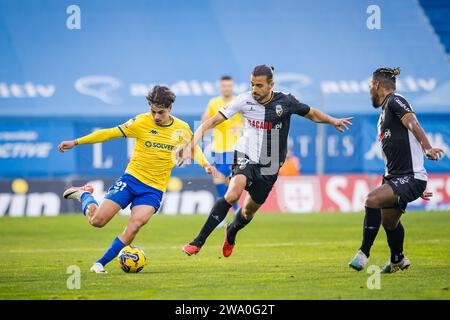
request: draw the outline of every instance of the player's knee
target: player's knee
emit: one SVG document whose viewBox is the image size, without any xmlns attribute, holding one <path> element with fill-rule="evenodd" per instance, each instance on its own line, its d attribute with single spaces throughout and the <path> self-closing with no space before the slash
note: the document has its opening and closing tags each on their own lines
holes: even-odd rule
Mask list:
<svg viewBox="0 0 450 320">
<path fill-rule="evenodd" d="M 366 198 L 365 201 L 365 206 L 369 208 L 379 208 L 380 202 L 376 194 L 372 193 L 369 193 Z"/>
<path fill-rule="evenodd" d="M 234 190 L 228 190 L 224 197 L 227 202 L 232 205 L 236 203 L 239 199 L 240 197 L 240 193 Z"/>
</svg>

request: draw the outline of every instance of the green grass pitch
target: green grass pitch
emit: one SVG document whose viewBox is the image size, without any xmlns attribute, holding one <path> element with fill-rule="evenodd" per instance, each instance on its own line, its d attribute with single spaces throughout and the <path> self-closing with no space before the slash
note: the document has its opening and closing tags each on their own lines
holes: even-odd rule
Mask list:
<svg viewBox="0 0 450 320">
<path fill-rule="evenodd" d="M 0 218 L 0 247 L 2 254 L 0 261 L 0 299 L 450 299 L 450 212 L 409 212 L 402 220 L 406 230 L 405 253 L 413 263 L 409 270 L 389 275 L 381 275 L 381 289 L 367 288 L 368 272 L 351 270 L 347 264 L 360 244 L 363 214 L 259 214 L 254 221 L 238 235 L 235 251 L 230 258 L 223 258 L 220 253 L 224 229 L 216 229 L 198 256 L 189 257 L 182 253 L 181 246 L 196 235 L 207 216 L 155 216 L 141 231 L 134 243 L 142 247 L 149 259 L 149 264 L 139 274 L 125 274 L 114 261 L 107 266 L 108 274 L 90 274 L 89 268 L 108 246 L 113 238 L 122 231 L 128 217 L 117 216 L 103 229 L 92 228 L 80 214 L 45 218 Z M 369 263 L 381 267 L 389 256 L 384 229 L 380 229 Z M 67 289 L 67 267 L 75 264 L 81 268 L 81 289 Z"/>
</svg>

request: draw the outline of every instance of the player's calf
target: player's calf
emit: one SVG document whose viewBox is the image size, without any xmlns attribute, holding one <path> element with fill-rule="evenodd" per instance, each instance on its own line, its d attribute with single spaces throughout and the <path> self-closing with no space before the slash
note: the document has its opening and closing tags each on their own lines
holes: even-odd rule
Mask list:
<svg viewBox="0 0 450 320">
<path fill-rule="evenodd" d="M 141 228 L 149 221 L 147 220 L 137 219 L 134 219 L 130 220 L 122 234 L 121 238 L 124 243 L 128 244 L 132 243 L 132 242 Z"/>
<path fill-rule="evenodd" d="M 89 222 L 93 227 L 100 228 L 104 227 L 108 222 L 110 220 L 108 220 L 104 217 L 103 217 L 99 214 L 95 214 L 90 217 Z"/>
<path fill-rule="evenodd" d="M 131 244 L 137 234 L 142 227 L 148 223 L 150 219 L 156 211 L 155 207 L 148 205 L 139 205 L 133 207 L 131 211 L 131 216 L 125 229 L 120 237 L 123 242 L 127 245 Z"/>
<path fill-rule="evenodd" d="M 393 217 L 389 217 L 386 215 L 382 215 L 382 222 L 383 228 L 387 229 L 388 230 L 394 230 L 397 228 L 400 221 L 398 216 Z"/>
<path fill-rule="evenodd" d="M 113 201 L 108 199 L 104 199 L 99 207 L 95 204 L 95 206 L 89 205 L 87 210 L 85 211 L 87 216 L 89 219 L 89 223 L 94 227 L 100 228 L 104 226 L 119 212 L 120 208 L 118 204 Z M 92 212 L 91 210 L 92 207 Z"/>
</svg>

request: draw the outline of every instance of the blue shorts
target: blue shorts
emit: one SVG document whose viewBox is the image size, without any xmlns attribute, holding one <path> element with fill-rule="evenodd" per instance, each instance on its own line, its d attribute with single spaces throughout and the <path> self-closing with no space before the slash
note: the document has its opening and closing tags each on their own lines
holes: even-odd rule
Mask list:
<svg viewBox="0 0 450 320">
<path fill-rule="evenodd" d="M 131 208 L 137 205 L 148 205 L 155 208 L 155 213 L 159 209 L 162 198 L 163 192 L 143 183 L 130 174 L 125 174 L 117 180 L 109 189 L 104 198 L 116 202 L 123 209 L 127 207 L 131 202 Z"/>
<path fill-rule="evenodd" d="M 222 153 L 216 152 L 212 152 L 212 156 L 214 160 L 214 165 L 218 171 L 226 177 L 229 177 L 231 174 L 231 168 L 233 164 L 234 158 L 234 152 L 226 152 Z"/>
</svg>

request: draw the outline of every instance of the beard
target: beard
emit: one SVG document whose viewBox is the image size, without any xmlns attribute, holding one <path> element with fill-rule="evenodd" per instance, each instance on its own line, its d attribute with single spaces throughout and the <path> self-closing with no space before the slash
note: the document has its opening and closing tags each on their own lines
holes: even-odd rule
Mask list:
<svg viewBox="0 0 450 320">
<path fill-rule="evenodd" d="M 377 109 L 381 107 L 379 101 L 378 96 L 371 96 L 371 100 L 373 108 Z"/>
<path fill-rule="evenodd" d="M 252 94 L 253 98 L 258 102 L 264 101 L 267 100 L 267 99 L 269 95 L 269 94 L 264 95 L 266 96 L 262 96 L 258 94 Z"/>
</svg>

